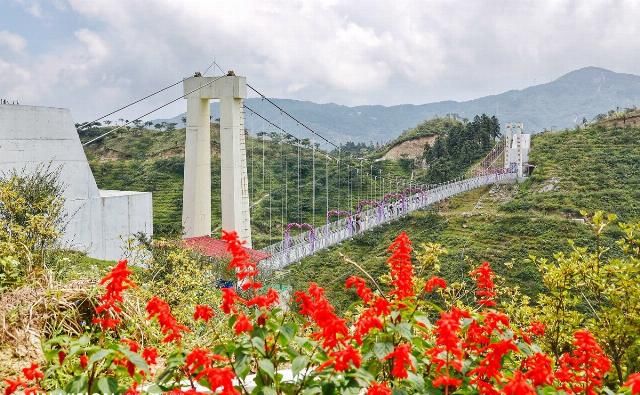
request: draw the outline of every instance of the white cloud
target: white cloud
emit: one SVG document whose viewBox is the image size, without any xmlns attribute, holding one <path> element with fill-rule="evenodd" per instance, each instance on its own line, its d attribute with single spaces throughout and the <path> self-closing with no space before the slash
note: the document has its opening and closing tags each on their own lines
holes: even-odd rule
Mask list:
<svg viewBox="0 0 640 395">
<path fill-rule="evenodd" d="M 356 0 L 348 1 L 326 0 L 247 0 L 225 1 L 195 0 L 180 2 L 169 0 L 68 0 L 67 11 L 84 24 L 85 29 L 76 29 L 67 44 L 53 42 L 49 50 L 30 56 L 17 65 L 32 75 L 32 80 L 21 88 L 47 104 L 70 106 L 84 120 L 206 67 L 215 55 L 222 67 L 233 69 L 269 95 L 324 102 L 329 101 L 346 104 L 372 104 L 419 103 L 451 99 L 468 99 L 548 81 L 576 68 L 591 65 L 640 74 L 640 41 L 634 39 L 638 34 L 637 21 L 640 17 L 640 2 L 632 0 L 609 1 L 605 0 L 525 0 L 514 2 L 428 0 Z M 161 115 L 170 115 L 184 109 L 184 103 L 177 103 Z M 179 95 L 179 89 L 157 100 L 155 105 Z M 21 0 L 25 4 L 40 4 L 36 1 Z"/>
<path fill-rule="evenodd" d="M 19 35 L 5 30 L 0 30 L 0 46 L 3 46 L 16 53 L 20 53 L 26 48 L 27 42 L 23 37 Z"/>
</svg>

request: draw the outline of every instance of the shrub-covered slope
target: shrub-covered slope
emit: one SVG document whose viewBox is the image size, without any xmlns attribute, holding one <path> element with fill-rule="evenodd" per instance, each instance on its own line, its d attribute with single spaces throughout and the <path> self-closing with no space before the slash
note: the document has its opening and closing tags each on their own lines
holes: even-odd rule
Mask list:
<svg viewBox="0 0 640 395">
<path fill-rule="evenodd" d="M 411 234 L 416 249 L 420 249 L 420 243 L 438 242 L 451 251 L 443 259 L 443 271 L 450 281 L 467 275 L 471 261 L 488 260 L 492 262 L 497 272 L 505 277 L 508 282 L 521 286 L 527 293 L 534 294 L 541 291 L 540 278 L 536 267 L 528 261 L 530 255 L 551 257 L 554 252 L 568 250 L 567 239 L 573 239 L 579 244 L 589 244 L 592 239 L 591 232 L 579 219 L 581 210 L 593 211 L 599 209 L 618 214 L 623 221 L 640 219 L 640 128 L 610 129 L 595 126 L 584 129 L 534 136 L 530 160 L 536 167 L 532 177 L 520 184 L 511 186 L 498 186 L 475 190 L 432 208 L 412 215 L 306 259 L 298 265 L 291 267 L 276 280 L 290 283 L 294 288 L 301 287 L 308 281 L 317 281 L 333 291 L 331 297 L 342 302 L 344 308 L 352 299 L 339 290 L 346 276 L 357 273 L 358 269 L 342 260 L 341 253 L 362 264 L 375 275 L 385 272 L 386 246 L 402 229 Z"/>
</svg>

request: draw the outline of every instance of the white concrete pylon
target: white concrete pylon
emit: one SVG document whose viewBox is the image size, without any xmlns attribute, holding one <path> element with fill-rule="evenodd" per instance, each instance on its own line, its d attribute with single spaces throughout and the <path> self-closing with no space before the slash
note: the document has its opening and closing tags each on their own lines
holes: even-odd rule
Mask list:
<svg viewBox="0 0 640 395">
<path fill-rule="evenodd" d="M 196 76 L 184 79 L 184 91 L 187 96 L 187 122 L 185 148 L 184 186 L 183 197 L 183 225 L 186 238 L 207 235 L 211 235 L 211 161 L 209 103 L 210 99 L 220 99 L 220 140 L 221 162 L 221 196 L 222 230 L 236 230 L 243 241 L 251 248 L 251 235 L 247 170 L 246 162 L 243 99 L 246 98 L 246 78 L 229 74 L 221 78 Z"/>
</svg>

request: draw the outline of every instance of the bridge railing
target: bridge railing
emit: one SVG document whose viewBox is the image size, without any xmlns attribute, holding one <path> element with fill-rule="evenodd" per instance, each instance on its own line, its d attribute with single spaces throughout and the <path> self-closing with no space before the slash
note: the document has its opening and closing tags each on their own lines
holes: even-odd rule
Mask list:
<svg viewBox="0 0 640 395">
<path fill-rule="evenodd" d="M 279 269 L 313 254 L 318 251 L 327 248 L 380 225 L 400 218 L 414 211 L 424 208 L 454 195 L 489 184 L 516 181 L 517 174 L 510 172 L 497 172 L 430 186 L 425 185 L 414 188 L 417 192 L 408 195 L 404 198 L 393 202 L 388 202 L 355 214 L 350 217 L 336 220 L 309 231 L 304 232 L 272 245 L 262 250 L 270 254 L 270 257 L 259 262 L 261 267 L 271 269 Z"/>
</svg>

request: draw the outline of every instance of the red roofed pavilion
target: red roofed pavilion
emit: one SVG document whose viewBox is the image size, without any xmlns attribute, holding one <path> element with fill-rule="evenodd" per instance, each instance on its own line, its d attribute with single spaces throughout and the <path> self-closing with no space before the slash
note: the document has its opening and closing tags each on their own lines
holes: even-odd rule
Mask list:
<svg viewBox="0 0 640 395">
<path fill-rule="evenodd" d="M 186 247 L 208 257 L 219 259 L 230 259 L 231 255 L 226 251 L 226 243 L 222 240 L 213 238 L 209 236 L 199 236 L 195 237 L 187 238 L 183 240 Z M 249 248 L 243 247 L 248 253 L 253 261 L 257 263 L 262 260 L 267 258 L 271 255 L 261 250 L 256 250 Z"/>
</svg>

